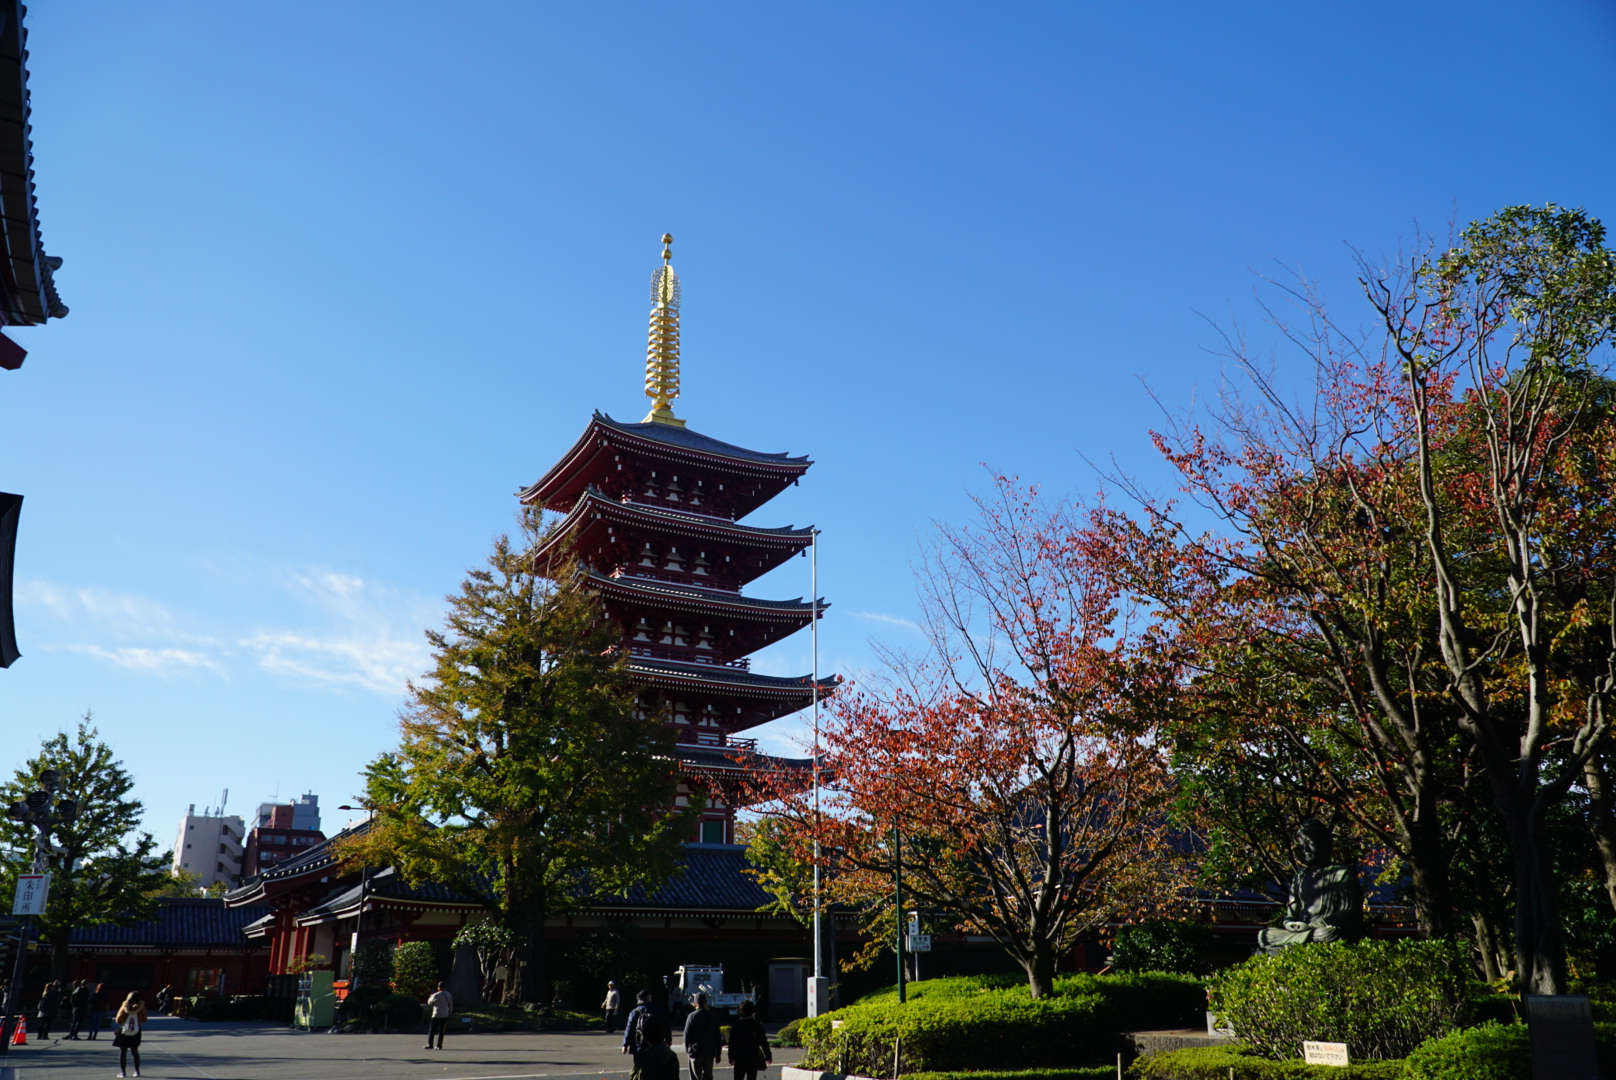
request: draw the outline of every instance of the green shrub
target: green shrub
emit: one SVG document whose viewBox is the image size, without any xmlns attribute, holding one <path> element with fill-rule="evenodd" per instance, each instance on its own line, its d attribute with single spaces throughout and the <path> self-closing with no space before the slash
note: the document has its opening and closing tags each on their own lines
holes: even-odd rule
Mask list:
<svg viewBox="0 0 1616 1080">
<path fill-rule="evenodd" d="M 423 1006 L 416 998 L 408 994 L 394 993 L 388 995 L 371 1008 L 370 1015 L 371 1026 L 378 1031 L 412 1031 L 422 1026 Z"/>
<path fill-rule="evenodd" d="M 1254 1055 L 1241 1047 L 1201 1047 L 1161 1053 L 1135 1062 L 1132 1071 L 1141 1080 L 1228 1080 L 1231 1068 L 1237 1080 L 1341 1080 L 1350 1073 L 1351 1080 L 1404 1080 L 1404 1063 L 1399 1060 L 1353 1062 L 1349 1070 L 1328 1066 L 1313 1066 L 1297 1060 L 1276 1061 Z"/>
<path fill-rule="evenodd" d="M 1532 1080 L 1530 1041 L 1527 1026 L 1523 1024 L 1489 1022 L 1425 1042 L 1407 1057 L 1406 1080 Z M 1611 1076 L 1616 1068 L 1616 1023 L 1595 1023 L 1595 1035 L 1602 1075 Z"/>
<path fill-rule="evenodd" d="M 395 993 L 408 995 L 421 1002 L 430 994 L 439 978 L 436 957 L 430 943 L 423 941 L 401 943 L 393 952 L 391 987 Z"/>
<path fill-rule="evenodd" d="M 1286 949 L 1277 955 L 1255 957 L 1219 974 L 1211 980 L 1212 1008 L 1233 1028 L 1239 1040 L 1264 1057 L 1279 1060 L 1299 1058 L 1303 1040 L 1346 1042 L 1353 1060 L 1402 1058 L 1427 1039 L 1445 1035 L 1469 1021 L 1477 987 L 1462 946 L 1450 941 L 1364 941 L 1356 943 L 1309 944 Z"/>
<path fill-rule="evenodd" d="M 781 1028 L 774 1037 L 774 1042 L 777 1046 L 794 1048 L 801 1046 L 799 1027 L 802 1021 L 798 1019 L 794 1019 Z"/>
<path fill-rule="evenodd" d="M 797 1024 L 798 1036 L 806 1049 L 802 1065 L 843 1072 L 889 1075 L 896 1047 L 902 1072 L 971 1069 L 1019 1069 L 1105 1063 L 1121 1047 L 1118 1032 L 1137 1028 L 1170 1028 L 1200 1020 L 1204 1006 L 1203 990 L 1197 980 L 1162 974 L 1129 974 L 1112 976 L 1083 975 L 1058 979 L 1054 996 L 1034 1001 L 1025 985 L 1014 979 L 982 978 L 940 979 L 914 984 L 907 1004 L 898 1005 L 894 991 L 871 994 L 856 1004 Z"/>
<path fill-rule="evenodd" d="M 1190 923 L 1162 920 L 1124 927 L 1117 933 L 1112 954 L 1112 968 L 1120 972 L 1162 971 L 1204 976 L 1210 972 L 1209 956 L 1214 943 L 1212 931 L 1206 926 Z"/>
</svg>

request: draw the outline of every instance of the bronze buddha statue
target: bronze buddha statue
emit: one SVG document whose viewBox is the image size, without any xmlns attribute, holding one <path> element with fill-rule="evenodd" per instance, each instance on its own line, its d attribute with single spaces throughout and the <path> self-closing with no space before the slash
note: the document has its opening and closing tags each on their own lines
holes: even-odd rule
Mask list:
<svg viewBox="0 0 1616 1080">
<path fill-rule="evenodd" d="M 1259 950 L 1267 954 L 1274 954 L 1290 946 L 1307 943 L 1356 940 L 1364 935 L 1362 908 L 1363 898 L 1356 869 L 1353 865 L 1331 863 L 1332 837 L 1329 828 L 1315 818 L 1307 818 L 1299 827 L 1293 847 L 1303 865 L 1292 878 L 1285 909 L 1277 924 L 1263 929 L 1258 936 Z"/>
</svg>

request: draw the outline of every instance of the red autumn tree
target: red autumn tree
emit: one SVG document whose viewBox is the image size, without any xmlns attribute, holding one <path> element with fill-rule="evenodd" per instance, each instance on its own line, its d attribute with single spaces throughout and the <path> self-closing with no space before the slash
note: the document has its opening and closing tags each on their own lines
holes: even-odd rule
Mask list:
<svg viewBox="0 0 1616 1080">
<path fill-rule="evenodd" d="M 1283 328 L 1315 363 L 1317 392 L 1298 402 L 1285 397 L 1239 340 L 1231 351 L 1247 385 L 1204 422 L 1188 424 L 1157 440 L 1193 497 L 1225 530 L 1198 534 L 1175 507 L 1134 488 L 1146 512 L 1140 522 L 1112 513 L 1099 522 L 1125 587 L 1151 602 L 1199 661 L 1196 685 L 1202 710 L 1234 718 L 1232 741 L 1293 747 L 1315 764 L 1337 804 L 1407 862 L 1424 930 L 1449 933 L 1455 908 L 1452 870 L 1470 854 L 1465 816 L 1479 799 L 1488 802 L 1507 840 L 1508 867 L 1475 858 L 1465 870 L 1473 881 L 1498 869 L 1513 885 L 1515 966 L 1531 992 L 1561 993 L 1567 976 L 1548 819 L 1577 782 L 1600 786 L 1616 687 L 1616 474 L 1610 393 L 1598 358 L 1616 324 L 1616 257 L 1603 247 L 1604 229 L 1583 212 L 1512 206 L 1470 227 L 1448 251 L 1426 250 L 1383 269 L 1363 264 L 1362 284 L 1378 324 L 1366 334 L 1343 333 L 1311 290 L 1297 291 L 1307 317 Z"/>
<path fill-rule="evenodd" d="M 968 932 L 990 935 L 1025 969 L 1033 997 L 1051 994 L 1057 965 L 1082 934 L 1119 914 L 1176 897 L 1164 812 L 1169 783 L 1151 725 L 1176 687 L 1176 666 L 1118 603 L 1117 593 L 1091 559 L 1088 540 L 1067 509 L 1049 509 L 1031 492 L 1003 479 L 972 529 L 941 529 L 920 580 L 930 648 L 922 658 L 889 655 L 890 671 L 834 698 L 823 734 L 827 785 L 817 812 L 812 793 L 786 793 L 771 807 L 805 855 L 816 839 L 834 862 L 833 896 L 843 902 L 876 906 L 886 901 L 900 865 L 907 900 L 947 914 Z"/>
</svg>

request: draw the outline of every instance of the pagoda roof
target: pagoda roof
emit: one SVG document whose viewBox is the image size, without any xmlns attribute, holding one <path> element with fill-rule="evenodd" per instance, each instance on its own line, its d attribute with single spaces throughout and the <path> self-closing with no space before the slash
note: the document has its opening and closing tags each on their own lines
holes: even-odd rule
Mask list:
<svg viewBox="0 0 1616 1080">
<path fill-rule="evenodd" d="M 770 696 L 807 697 L 811 694 L 812 677 L 807 675 L 794 677 L 767 676 L 732 666 L 655 659 L 630 655 L 629 670 L 639 681 L 670 685 L 698 685 L 707 689 L 729 691 L 740 697 Z M 820 684 L 821 694 L 831 694 L 842 680 L 839 675 L 821 677 Z"/>
<path fill-rule="evenodd" d="M 0 0 L 0 204 L 3 208 L 4 227 L 0 232 L 2 250 L 0 283 L 0 321 L 7 325 L 40 325 L 50 318 L 62 318 L 69 312 L 57 294 L 52 275 L 61 261 L 44 254 L 37 211 L 27 63 L 27 34 L 22 22 L 24 10 L 21 0 Z"/>
<path fill-rule="evenodd" d="M 564 510 L 595 481 L 594 459 L 608 448 L 746 475 L 772 477 L 783 485 L 806 471 L 813 463 L 805 456 L 753 451 L 706 436 L 691 429 L 656 422 L 622 423 L 596 410 L 588 426 L 568 452 L 535 483 L 517 493 L 524 503 L 540 502 Z"/>
<path fill-rule="evenodd" d="M 740 772 L 775 772 L 791 770 L 807 770 L 813 767 L 813 758 L 786 758 L 762 753 L 745 747 L 678 744 L 675 751 L 681 767 L 686 769 L 717 770 Z"/>
<path fill-rule="evenodd" d="M 680 536 L 704 536 L 749 545 L 788 547 L 794 552 L 812 543 L 813 529 L 790 526 L 771 528 L 743 525 L 727 519 L 615 499 L 590 486 L 583 492 L 549 538 L 536 554 L 537 559 L 546 560 L 581 526 L 597 517 L 645 531 L 669 533 Z"/>
<path fill-rule="evenodd" d="M 813 604 L 798 598 L 791 600 L 763 600 L 744 596 L 737 592 L 631 576 L 612 577 L 591 569 L 585 575 L 590 585 L 607 597 L 621 601 L 638 602 L 650 607 L 678 609 L 774 622 L 811 620 L 815 609 Z M 817 610 L 822 613 L 831 606 L 821 599 Z"/>
</svg>

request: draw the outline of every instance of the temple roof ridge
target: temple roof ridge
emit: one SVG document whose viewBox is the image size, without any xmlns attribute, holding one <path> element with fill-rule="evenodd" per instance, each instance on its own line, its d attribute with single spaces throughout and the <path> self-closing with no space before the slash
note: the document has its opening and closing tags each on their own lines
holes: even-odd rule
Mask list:
<svg viewBox="0 0 1616 1080">
<path fill-rule="evenodd" d="M 755 451 L 702 434 L 688 427 L 677 427 L 652 421 L 634 423 L 619 421 L 599 410 L 594 410 L 593 419 L 623 433 L 639 436 L 687 449 L 756 462 L 804 465 L 813 464 L 806 455 L 793 456 L 788 453 Z"/>
<path fill-rule="evenodd" d="M 639 501 L 631 498 L 616 498 L 591 485 L 585 489 L 584 498 L 590 498 L 654 515 L 703 526 L 730 529 L 743 532 L 762 533 L 796 537 L 811 537 L 814 530 L 812 526 L 799 528 L 793 525 L 777 527 L 768 527 L 746 524 L 729 517 L 694 510 L 676 509 Z"/>
</svg>

